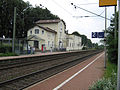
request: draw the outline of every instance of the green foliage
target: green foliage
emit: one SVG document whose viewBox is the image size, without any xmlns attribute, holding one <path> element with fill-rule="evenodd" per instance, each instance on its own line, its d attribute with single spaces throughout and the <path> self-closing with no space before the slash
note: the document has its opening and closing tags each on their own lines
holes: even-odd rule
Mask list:
<svg viewBox="0 0 120 90">
<path fill-rule="evenodd" d="M 107 79 L 105 78 L 101 79 L 96 83 L 92 86 L 91 86 L 89 90 L 117 90 L 117 80 L 116 73 L 115 75 L 111 75 L 113 76 Z"/>
<path fill-rule="evenodd" d="M 25 2 L 22 0 L 1 0 L 0 3 L 0 36 L 1 38 L 3 34 L 4 35 L 7 37 L 10 37 L 11 39 L 13 31 L 14 11 L 14 7 L 18 8 L 17 9 L 16 24 L 16 37 L 20 38 L 23 37 L 27 36 L 27 30 L 31 28 L 37 20 L 44 19 L 58 19 L 59 17 L 55 15 L 52 14 L 47 8 L 43 9 L 40 7 L 39 6 L 33 7 L 32 6 L 29 2 Z"/>
<path fill-rule="evenodd" d="M 6 45 L 0 45 L 0 53 L 5 53 L 12 52 L 12 46 Z"/>
<path fill-rule="evenodd" d="M 82 36 L 76 31 L 71 34 L 73 34 L 77 36 Z"/>
<path fill-rule="evenodd" d="M 85 45 L 89 47 L 87 48 L 92 48 L 92 43 L 90 39 L 87 39 L 87 44 Z"/>
<path fill-rule="evenodd" d="M 106 72 L 105 70 L 104 78 L 99 80 L 92 85 L 89 90 L 118 90 L 116 89 L 117 85 L 117 73 L 116 75 L 117 71 L 117 66 L 116 65 L 111 63 L 112 62 L 108 62 L 107 65 Z"/>
<path fill-rule="evenodd" d="M 87 50 L 87 47 L 83 47 L 82 50 Z"/>
<path fill-rule="evenodd" d="M 92 44 L 95 49 L 96 49 L 100 48 L 98 47 L 98 43 L 94 43 Z"/>
<path fill-rule="evenodd" d="M 104 49 L 104 45 L 99 45 L 99 49 Z"/>
<path fill-rule="evenodd" d="M 108 60 L 111 61 L 113 63 L 117 64 L 117 59 L 118 61 L 117 57 L 118 59 L 118 35 L 116 35 L 116 39 L 114 35 L 115 33 L 115 23 L 114 22 L 115 18 L 112 18 L 110 26 L 107 31 L 107 40 L 106 44 L 107 42 L 107 46 Z M 117 15 L 117 29 L 116 34 L 118 30 L 118 13 L 116 13 Z"/>
<path fill-rule="evenodd" d="M 0 53 L 0 57 L 7 56 L 19 56 L 17 54 L 13 53 Z"/>
<path fill-rule="evenodd" d="M 117 65 L 114 64 L 109 61 L 107 63 L 107 67 L 105 71 L 104 76 L 105 78 L 109 78 L 112 77 L 113 72 L 114 73 L 117 73 Z"/>
</svg>

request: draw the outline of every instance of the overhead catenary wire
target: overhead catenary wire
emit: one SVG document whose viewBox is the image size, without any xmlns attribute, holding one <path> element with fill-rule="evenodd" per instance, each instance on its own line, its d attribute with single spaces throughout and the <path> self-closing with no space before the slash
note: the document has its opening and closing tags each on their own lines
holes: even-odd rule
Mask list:
<svg viewBox="0 0 120 90">
<path fill-rule="evenodd" d="M 83 4 L 78 4 L 81 5 L 90 5 L 99 4 L 97 3 L 87 3 Z"/>
<path fill-rule="evenodd" d="M 85 9 L 73 4 L 72 2 L 71 5 L 72 5 L 76 8 L 78 8 L 90 13 L 100 17 L 103 18 L 105 18 L 105 17 L 95 13 Z M 110 20 L 112 19 L 106 18 L 108 20 Z"/>
<path fill-rule="evenodd" d="M 89 17 L 98 17 L 96 16 L 74 16 L 72 17 L 78 18 Z M 98 15 L 102 15 L 104 12 L 104 11 L 100 14 Z"/>
<path fill-rule="evenodd" d="M 72 16 L 72 13 L 70 12 L 64 8 L 54 0 L 52 0 L 52 1 L 65 11 Z"/>
</svg>

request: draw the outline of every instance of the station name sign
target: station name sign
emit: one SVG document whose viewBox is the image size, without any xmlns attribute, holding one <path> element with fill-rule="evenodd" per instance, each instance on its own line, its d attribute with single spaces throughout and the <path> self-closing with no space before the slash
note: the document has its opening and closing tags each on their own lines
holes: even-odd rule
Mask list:
<svg viewBox="0 0 120 90">
<path fill-rule="evenodd" d="M 92 38 L 104 38 L 104 32 L 92 32 Z"/>
<path fill-rule="evenodd" d="M 99 0 L 99 5 L 100 7 L 109 6 L 117 6 L 117 0 Z"/>
</svg>

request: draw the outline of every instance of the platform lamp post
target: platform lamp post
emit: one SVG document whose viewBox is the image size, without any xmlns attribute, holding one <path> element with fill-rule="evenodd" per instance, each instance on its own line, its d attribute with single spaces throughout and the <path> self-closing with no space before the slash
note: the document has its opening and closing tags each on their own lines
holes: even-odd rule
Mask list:
<svg viewBox="0 0 120 90">
<path fill-rule="evenodd" d="M 14 54 L 15 50 L 15 35 L 16 31 L 15 33 L 16 29 L 16 7 L 14 7 L 14 19 L 13 30 L 13 34 L 12 47 L 12 51 Z"/>
</svg>

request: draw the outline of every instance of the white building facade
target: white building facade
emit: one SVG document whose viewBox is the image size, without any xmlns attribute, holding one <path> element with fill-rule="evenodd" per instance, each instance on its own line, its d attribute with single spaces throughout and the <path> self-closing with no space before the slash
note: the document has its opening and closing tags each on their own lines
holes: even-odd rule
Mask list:
<svg viewBox="0 0 120 90">
<path fill-rule="evenodd" d="M 40 20 L 35 23 L 37 24 L 44 27 L 48 27 L 57 32 L 57 34 L 55 38 L 56 42 L 55 40 L 55 48 L 59 50 L 60 49 L 65 49 L 66 47 L 66 40 L 65 36 L 66 36 L 65 32 L 66 26 L 64 21 L 62 20 L 58 20 L 60 19 L 56 20 Z"/>
<path fill-rule="evenodd" d="M 68 34 L 67 39 L 67 44 L 68 42 L 67 47 L 67 51 L 76 50 L 74 51 L 79 50 L 83 49 L 82 48 L 82 44 L 81 46 L 82 42 L 81 44 L 82 39 L 81 41 L 82 38 L 79 36 L 72 34 Z"/>
<path fill-rule="evenodd" d="M 51 50 L 65 50 L 69 51 L 74 50 L 80 50 L 82 49 L 81 42 L 81 38 L 82 37 L 71 34 L 66 34 L 65 29 L 66 31 L 66 25 L 64 21 L 59 19 L 55 20 L 40 20 L 36 22 L 36 26 L 32 27 L 34 28 L 29 29 L 27 34 L 27 38 L 29 41 L 28 45 L 29 43 L 31 46 L 35 46 L 35 48 L 41 50 L 41 51 L 48 50 L 48 51 Z"/>
<path fill-rule="evenodd" d="M 35 46 L 35 48 L 36 48 L 43 51 L 46 50 L 50 50 L 54 48 L 55 46 L 55 39 L 57 32 L 47 27 L 44 27 L 37 25 L 35 26 L 29 30 L 28 31 L 27 37 L 28 37 L 30 47 L 31 46 Z"/>
</svg>

